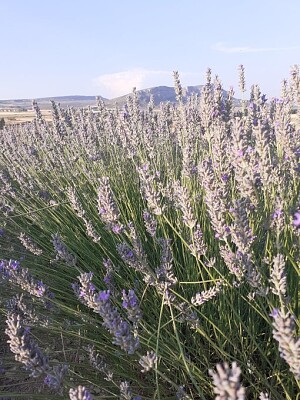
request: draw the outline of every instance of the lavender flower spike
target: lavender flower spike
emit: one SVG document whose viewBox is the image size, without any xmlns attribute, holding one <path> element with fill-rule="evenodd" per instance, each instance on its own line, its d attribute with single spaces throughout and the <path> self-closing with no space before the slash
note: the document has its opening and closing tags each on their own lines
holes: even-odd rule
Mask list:
<svg viewBox="0 0 300 400">
<path fill-rule="evenodd" d="M 279 351 L 282 358 L 287 362 L 289 366 L 291 371 L 298 380 L 300 379 L 300 338 L 295 337 L 294 332 L 295 325 L 294 320 L 292 316 L 289 312 L 286 313 L 282 310 L 274 309 L 271 315 L 274 319 L 273 326 L 274 328 L 273 333 L 273 337 L 278 341 L 279 345 Z"/>
<path fill-rule="evenodd" d="M 218 295 L 222 289 L 222 282 L 218 281 L 216 285 L 205 291 L 203 291 L 200 293 L 196 293 L 196 295 L 195 296 L 191 298 L 191 303 L 196 306 L 201 305 Z"/>
<path fill-rule="evenodd" d="M 47 373 L 46 379 L 45 377 L 44 382 L 49 388 L 59 391 L 61 395 L 63 391 L 63 387 L 62 383 L 65 376 L 69 369 L 68 365 L 64 364 L 60 364 L 55 366 Z"/>
<path fill-rule="evenodd" d="M 73 283 L 73 289 L 81 302 L 91 308 L 101 316 L 103 320 L 103 325 L 114 337 L 113 343 L 119 346 L 129 354 L 133 354 L 139 346 L 139 338 L 131 333 L 132 327 L 128 322 L 122 319 L 117 309 L 112 304 L 110 298 L 110 291 L 101 291 L 97 293 L 94 286 L 91 282 L 93 275 L 90 271 L 90 273 L 83 273 L 78 277 L 82 286 Z"/>
<path fill-rule="evenodd" d="M 273 263 L 273 267 L 271 271 L 270 283 L 272 284 L 271 287 L 271 291 L 282 299 L 284 299 L 286 295 L 287 290 L 286 285 L 285 261 L 282 254 L 277 254 L 275 258 L 274 256 Z"/>
<path fill-rule="evenodd" d="M 127 310 L 128 318 L 129 320 L 135 324 L 137 324 L 140 320 L 142 316 L 142 315 L 138 302 L 138 300 L 135 294 L 134 290 L 129 290 L 128 294 L 127 295 L 125 290 L 122 291 L 123 296 L 122 299 L 123 299 L 123 303 L 122 304 L 123 308 Z"/>
<path fill-rule="evenodd" d="M 101 220 L 104 222 L 108 229 L 110 229 L 117 234 L 121 233 L 123 229 L 123 225 L 119 222 L 120 214 L 116 202 L 115 202 L 113 193 L 111 189 L 108 177 L 104 177 L 99 179 L 100 185 L 98 189 L 98 210 Z"/>
<path fill-rule="evenodd" d="M 92 400 L 92 397 L 88 390 L 87 391 L 86 387 L 79 385 L 77 388 L 73 389 L 71 388 L 69 391 L 69 396 L 70 400 Z"/>
<path fill-rule="evenodd" d="M 129 382 L 125 381 L 120 383 L 120 400 L 131 400 L 132 398 L 132 393 Z"/>
<path fill-rule="evenodd" d="M 54 294 L 49 289 L 42 281 L 37 280 L 31 276 L 27 269 L 21 267 L 19 261 L 13 260 L 0 260 L 0 282 L 2 278 L 3 279 L 7 280 L 13 284 L 17 285 L 30 294 L 36 297 L 41 298 L 44 302 L 47 298 L 47 301 L 54 298 Z"/>
<path fill-rule="evenodd" d="M 158 359 L 156 353 L 152 351 L 147 351 L 147 353 L 146 355 L 141 357 L 139 361 L 139 364 L 144 368 L 140 371 L 143 373 L 147 372 L 154 368 L 156 368 Z"/>
<path fill-rule="evenodd" d="M 5 332 L 9 337 L 8 343 L 10 343 L 10 349 L 15 355 L 15 359 L 20 362 L 24 364 L 26 369 L 31 371 L 30 376 L 34 377 L 38 377 L 43 373 L 49 370 L 48 359 L 41 351 L 37 345 L 31 337 L 29 328 L 24 328 L 22 322 L 20 315 L 13 313 L 15 314 L 8 314 L 6 321 L 7 325 Z"/>
<path fill-rule="evenodd" d="M 44 252 L 35 244 L 31 238 L 25 235 L 25 233 L 21 233 L 19 236 L 19 239 L 25 248 L 35 255 L 39 256 L 40 255 Z"/>
<path fill-rule="evenodd" d="M 214 391 L 217 395 L 214 400 L 245 400 L 245 389 L 241 386 L 240 381 L 240 377 L 241 371 L 236 362 L 233 362 L 231 369 L 226 361 L 223 365 L 219 364 L 216 365 L 217 373 L 209 369 L 209 374 L 213 377 Z"/>
<path fill-rule="evenodd" d="M 259 400 L 271 400 L 271 399 L 268 394 L 268 393 L 261 392 L 260 395 Z"/>
<path fill-rule="evenodd" d="M 75 266 L 76 262 L 76 257 L 71 253 L 69 251 L 67 247 L 63 242 L 59 234 L 56 234 L 52 235 L 52 241 L 56 254 L 56 259 L 58 260 L 60 259 L 66 262 L 67 265 L 71 266 Z"/>
<path fill-rule="evenodd" d="M 151 214 L 146 210 L 144 210 L 143 213 L 143 217 L 144 223 L 146 230 L 150 235 L 150 236 L 154 238 L 156 235 L 157 226 L 157 222 Z"/>
</svg>

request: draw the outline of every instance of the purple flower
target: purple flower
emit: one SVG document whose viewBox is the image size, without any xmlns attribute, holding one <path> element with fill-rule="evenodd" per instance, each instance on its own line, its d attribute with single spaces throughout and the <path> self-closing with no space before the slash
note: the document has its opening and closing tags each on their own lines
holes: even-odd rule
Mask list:
<svg viewBox="0 0 300 400">
<path fill-rule="evenodd" d="M 146 230 L 151 236 L 151 237 L 155 237 L 156 236 L 157 222 L 151 214 L 146 210 L 144 210 L 143 215 L 144 223 Z"/>
<path fill-rule="evenodd" d="M 83 273 L 78 277 L 81 285 L 74 285 L 74 291 L 81 302 L 91 308 L 101 316 L 103 320 L 103 325 L 114 337 L 113 343 L 119 346 L 129 354 L 133 354 L 139 346 L 139 338 L 132 333 L 132 325 L 126 321 L 123 320 L 116 307 L 113 306 L 110 296 L 111 292 L 108 290 L 95 293 L 90 288 L 92 273 Z M 134 311 L 138 307 L 129 307 L 130 301 L 128 301 L 128 309 L 127 311 L 129 315 L 133 315 L 137 319 L 136 312 L 134 315 Z"/>
<path fill-rule="evenodd" d="M 122 226 L 119 222 L 120 214 L 119 210 L 115 201 L 115 197 L 110 185 L 109 177 L 104 177 L 99 179 L 100 185 L 98 189 L 98 211 L 102 221 L 103 221 L 108 229 L 112 229 L 112 228 L 116 229 L 116 225 L 120 226 L 115 233 L 119 233 Z"/>
<path fill-rule="evenodd" d="M 272 219 L 274 219 L 279 218 L 282 214 L 283 216 L 283 211 L 280 209 L 276 210 L 275 211 L 272 215 Z"/>
<path fill-rule="evenodd" d="M 93 283 L 90 283 L 89 288 L 93 293 L 95 291 L 95 287 Z"/>
<path fill-rule="evenodd" d="M 264 103 L 268 100 L 267 99 L 265 94 L 261 96 L 261 100 L 263 104 Z"/>
<path fill-rule="evenodd" d="M 41 299 L 46 305 L 46 299 L 50 299 L 54 297 L 54 295 L 49 289 L 42 281 L 38 280 L 31 276 L 27 268 L 22 268 L 19 261 L 13 260 L 0 260 L 0 270 L 1 274 L 0 278 L 6 279 L 13 284 L 19 286 L 24 290 L 32 295 Z"/>
<path fill-rule="evenodd" d="M 119 224 L 116 224 L 112 226 L 112 229 L 113 233 L 118 234 L 122 232 L 123 230 L 123 226 Z"/>
<path fill-rule="evenodd" d="M 20 263 L 16 260 L 10 260 L 9 264 L 9 268 L 15 271 L 19 269 L 20 265 Z"/>
<path fill-rule="evenodd" d="M 191 174 L 194 174 L 192 175 L 197 174 L 198 170 L 198 169 L 197 165 L 193 165 L 191 169 Z"/>
<path fill-rule="evenodd" d="M 256 104 L 252 102 L 250 102 L 249 106 L 249 110 L 250 109 L 254 111 L 256 110 Z"/>
<path fill-rule="evenodd" d="M 225 226 L 225 232 L 229 234 L 231 231 L 229 226 Z"/>
<path fill-rule="evenodd" d="M 300 338 L 296 336 L 296 330 L 294 317 L 289 311 L 273 309 L 271 316 L 275 319 L 272 324 L 274 329 L 272 331 L 274 339 L 278 342 L 279 352 L 281 357 L 286 361 L 290 368 L 290 370 L 299 381 L 300 377 L 299 349 Z"/>
<path fill-rule="evenodd" d="M 37 285 L 38 295 L 41 296 L 43 295 L 46 289 L 46 288 L 45 284 L 41 281 L 37 281 Z"/>
<path fill-rule="evenodd" d="M 3 237 L 5 233 L 5 232 L 4 228 L 0 228 L 0 237 Z"/>
<path fill-rule="evenodd" d="M 110 259 L 106 259 L 104 260 L 103 261 L 103 266 L 107 269 L 111 267 L 111 260 Z"/>
<path fill-rule="evenodd" d="M 99 292 L 98 299 L 99 300 L 102 302 L 104 302 L 104 303 L 108 301 L 110 297 L 110 292 L 108 289 L 107 291 L 103 291 Z"/>
<path fill-rule="evenodd" d="M 76 388 L 72 389 L 72 387 L 69 391 L 69 399 L 72 400 L 91 400 L 93 399 L 91 395 L 87 389 L 86 388 L 86 387 L 80 385 Z"/>
<path fill-rule="evenodd" d="M 106 276 L 103 278 L 104 283 L 107 285 L 109 285 L 111 283 L 111 279 L 112 279 L 110 275 Z"/>
<path fill-rule="evenodd" d="M 227 174 L 222 174 L 221 177 L 222 181 L 227 182 L 229 178 L 229 175 Z"/>
<path fill-rule="evenodd" d="M 279 314 L 279 310 L 275 308 L 274 308 L 270 314 L 269 315 L 273 318 L 275 319 Z"/>
<path fill-rule="evenodd" d="M 134 254 L 132 250 L 129 249 L 126 253 L 126 256 L 129 258 L 133 258 Z"/>
<path fill-rule="evenodd" d="M 19 314 L 13 313 L 8 313 L 6 321 L 7 327 L 5 332 L 9 337 L 8 343 L 10 343 L 10 347 L 11 351 L 15 354 L 15 360 L 20 362 L 24 364 L 26 369 L 31 371 L 30 376 L 34 377 L 38 377 L 49 369 L 48 357 L 43 354 L 36 343 L 31 336 L 29 327 L 23 326 L 23 321 Z"/>
<path fill-rule="evenodd" d="M 128 318 L 128 319 L 134 323 L 136 323 L 140 320 L 142 315 L 139 307 L 138 300 L 135 294 L 134 290 L 129 290 L 128 294 L 127 295 L 125 290 L 123 290 L 122 292 L 123 298 L 122 296 L 123 300 L 122 304 L 123 308 L 127 310 Z"/>
<path fill-rule="evenodd" d="M 300 228 L 300 211 L 297 211 L 294 215 L 293 225 L 297 228 Z"/>
</svg>

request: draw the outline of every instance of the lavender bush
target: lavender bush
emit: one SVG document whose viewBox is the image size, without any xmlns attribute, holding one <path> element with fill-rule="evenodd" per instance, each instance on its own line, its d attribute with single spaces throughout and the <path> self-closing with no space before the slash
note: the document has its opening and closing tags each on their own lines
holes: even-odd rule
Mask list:
<svg viewBox="0 0 300 400">
<path fill-rule="evenodd" d="M 63 108 L 53 102 L 53 123 L 47 123 L 42 116 L 37 103 L 32 104 L 37 116 L 32 123 L 5 127 L 1 132 L 0 175 L 0 311 L 2 335 L 9 344 L 0 351 L 1 373 L 0 396 L 11 397 L 19 390 L 8 382 L 25 380 L 27 393 L 38 398 L 105 399 L 250 399 L 295 400 L 300 393 L 299 282 L 300 192 L 300 86 L 299 67 L 293 66 L 290 81 L 284 81 L 281 98 L 267 99 L 256 84 L 252 86 L 247 100 L 244 67 L 240 66 L 240 89 L 244 100 L 236 102 L 232 88 L 225 95 L 219 77 L 213 78 L 210 69 L 200 97 L 193 95 L 186 98 L 178 73 L 174 74 L 177 104 L 163 104 L 156 110 L 152 100 L 146 110 L 139 107 L 137 91 L 133 91 L 123 108 L 107 109 L 100 99 L 94 108 L 83 109 Z"/>
</svg>

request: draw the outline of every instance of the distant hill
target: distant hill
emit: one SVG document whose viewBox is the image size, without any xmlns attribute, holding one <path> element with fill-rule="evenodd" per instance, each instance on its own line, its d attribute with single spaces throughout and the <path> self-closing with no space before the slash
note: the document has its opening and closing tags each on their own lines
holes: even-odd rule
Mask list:
<svg viewBox="0 0 300 400">
<path fill-rule="evenodd" d="M 176 102 L 176 96 L 175 92 L 174 87 L 162 86 L 155 87 L 136 91 L 141 107 L 146 106 L 149 102 L 152 95 L 153 97 L 154 103 L 157 107 L 162 102 L 169 102 L 173 103 Z M 107 101 L 108 105 L 112 106 L 116 104 L 120 106 L 124 105 L 126 101 L 129 94 L 122 96 Z"/>
<path fill-rule="evenodd" d="M 136 91 L 141 107 L 145 107 L 149 102 L 152 95 L 155 106 L 159 106 L 160 103 L 164 103 L 168 102 L 172 103 L 176 103 L 176 95 L 174 87 L 162 86 L 155 87 Z M 201 96 L 201 91 L 204 85 L 199 85 L 195 86 L 191 86 L 183 87 L 183 101 L 186 101 L 188 97 L 194 94 Z M 119 106 L 123 106 L 125 103 L 128 95 L 123 96 L 119 97 L 106 101 L 107 105 L 112 107 L 117 104 Z M 234 98 L 233 101 L 236 106 L 240 105 L 240 100 Z M 223 94 L 224 98 L 227 98 L 227 91 L 223 90 Z"/>
<path fill-rule="evenodd" d="M 159 104 L 168 102 L 175 103 L 176 101 L 176 96 L 174 87 L 162 86 L 159 86 L 146 89 L 138 90 L 137 93 L 141 107 L 145 107 L 149 102 L 152 94 L 155 106 L 159 106 Z M 62 107 L 70 106 L 75 107 L 79 107 L 96 106 L 96 96 L 86 96 L 74 95 L 72 96 L 63 96 L 39 98 L 35 99 L 41 109 L 51 109 L 51 100 L 61 104 Z M 31 109 L 32 105 L 32 99 L 17 99 L 15 100 L 0 100 L 0 110 L 7 109 Z M 116 103 L 121 108 L 125 103 L 129 94 L 112 99 L 109 99 L 99 96 L 108 107 L 115 107 Z M 201 90 L 203 86 L 199 85 L 197 86 L 188 86 L 183 89 L 183 100 L 185 101 L 187 97 L 194 93 L 200 96 L 201 94 Z M 223 95 L 225 99 L 227 96 L 227 92 L 223 89 Z M 238 99 L 234 99 L 234 103 L 238 105 L 240 101 Z"/>
</svg>

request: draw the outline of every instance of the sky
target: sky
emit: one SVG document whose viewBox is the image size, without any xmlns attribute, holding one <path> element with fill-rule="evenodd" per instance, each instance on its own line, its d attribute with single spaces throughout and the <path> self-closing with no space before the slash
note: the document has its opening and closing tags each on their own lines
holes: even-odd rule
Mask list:
<svg viewBox="0 0 300 400">
<path fill-rule="evenodd" d="M 259 84 L 262 92 L 270 98 L 280 96 L 282 79 L 289 77 L 291 65 L 300 64 L 300 0 L 8 0 L 0 0 L 0 100 L 73 95 L 100 95 L 106 98 L 112 98 L 130 93 L 133 87 L 141 89 L 162 85 L 173 86 L 173 71 L 179 71 L 182 86 L 205 84 L 206 69 L 211 67 L 213 75 L 218 75 L 226 90 L 233 86 L 238 96 L 238 65 L 243 64 L 245 68 L 247 91 L 254 84 Z"/>
</svg>

